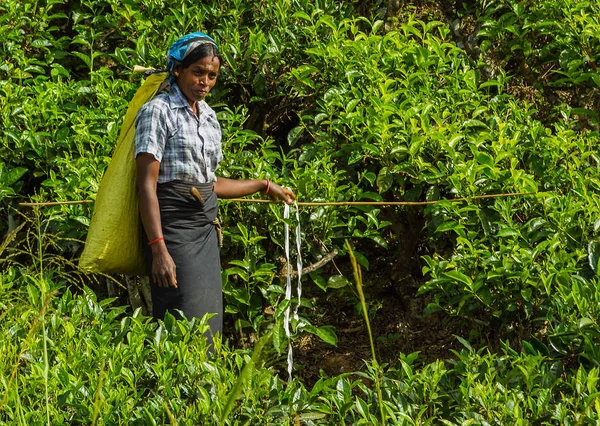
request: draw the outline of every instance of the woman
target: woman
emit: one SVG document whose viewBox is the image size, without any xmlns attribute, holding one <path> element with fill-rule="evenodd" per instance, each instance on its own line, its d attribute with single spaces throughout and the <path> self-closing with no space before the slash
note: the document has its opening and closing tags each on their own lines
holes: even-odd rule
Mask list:
<svg viewBox="0 0 600 426">
<path fill-rule="evenodd" d="M 162 318 L 167 310 L 174 314 L 179 309 L 189 318 L 202 316 L 207 313 L 217 313 L 209 321 L 212 335 L 222 331 L 222 294 L 217 231 L 213 222 L 216 217 L 219 198 L 231 198 L 249 195 L 259 191 L 290 204 L 295 198 L 293 192 L 267 180 L 233 180 L 215 176 L 216 168 L 223 157 L 221 150 L 221 130 L 215 113 L 203 99 L 217 82 L 221 61 L 216 42 L 205 34 L 198 32 L 181 37 L 169 49 L 166 68 L 171 74 L 170 85 L 140 109 L 136 121 L 135 150 L 141 216 L 145 233 L 144 238 L 146 261 L 150 274 L 153 304 L 153 317 Z"/>
</svg>

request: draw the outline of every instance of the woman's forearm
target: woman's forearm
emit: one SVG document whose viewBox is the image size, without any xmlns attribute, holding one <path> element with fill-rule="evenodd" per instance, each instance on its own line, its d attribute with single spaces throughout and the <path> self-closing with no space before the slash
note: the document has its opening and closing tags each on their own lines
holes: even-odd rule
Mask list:
<svg viewBox="0 0 600 426">
<path fill-rule="evenodd" d="M 152 241 L 163 236 L 162 233 L 161 220 L 158 200 L 155 188 L 148 188 L 148 185 L 142 185 L 139 189 L 139 205 L 141 218 L 148 241 Z"/>
<path fill-rule="evenodd" d="M 266 179 L 260 180 L 235 180 L 221 177 L 217 177 L 217 180 L 214 185 L 214 189 L 218 197 L 224 199 L 241 197 L 253 194 L 257 192 L 266 190 L 268 181 Z"/>
<path fill-rule="evenodd" d="M 232 198 L 241 197 L 255 193 L 259 191 L 265 191 L 273 199 L 279 199 L 287 203 L 292 203 L 296 198 L 295 194 L 292 191 L 266 179 L 260 180 L 235 180 L 219 177 L 217 177 L 217 180 L 214 185 L 214 190 L 219 198 Z"/>
</svg>

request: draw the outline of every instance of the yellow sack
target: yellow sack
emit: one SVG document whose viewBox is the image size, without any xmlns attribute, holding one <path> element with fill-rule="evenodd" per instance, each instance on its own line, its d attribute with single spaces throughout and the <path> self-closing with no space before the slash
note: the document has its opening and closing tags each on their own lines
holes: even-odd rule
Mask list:
<svg viewBox="0 0 600 426">
<path fill-rule="evenodd" d="M 147 275 L 144 260 L 141 238 L 141 219 L 139 214 L 136 167 L 134 152 L 135 118 L 142 105 L 153 98 L 168 75 L 167 73 L 156 73 L 149 76 L 144 83 L 137 91 L 129 105 L 113 156 L 103 178 L 96 197 L 94 209 L 84 249 L 79 261 L 80 268 L 92 272 L 115 273 L 131 275 Z"/>
</svg>

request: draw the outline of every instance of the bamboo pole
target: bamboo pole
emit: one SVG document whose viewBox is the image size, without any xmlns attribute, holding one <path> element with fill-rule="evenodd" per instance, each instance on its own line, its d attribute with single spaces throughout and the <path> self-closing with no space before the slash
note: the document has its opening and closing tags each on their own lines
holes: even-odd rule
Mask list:
<svg viewBox="0 0 600 426">
<path fill-rule="evenodd" d="M 313 206 L 356 206 L 360 205 L 365 206 L 422 206 L 435 204 L 444 201 L 452 202 L 453 203 L 481 199 L 506 198 L 510 197 L 525 196 L 539 194 L 536 192 L 522 192 L 516 193 L 491 194 L 457 198 L 453 199 L 446 199 L 431 201 L 407 202 L 409 201 L 353 201 L 331 202 L 297 202 L 298 206 L 310 207 Z M 22 202 L 17 205 L 27 207 L 41 206 L 41 207 L 62 205 L 83 204 L 92 203 L 94 200 L 81 200 L 77 201 L 51 202 Z M 269 199 L 233 198 L 231 199 L 220 199 L 220 201 L 258 203 L 280 203 L 282 202 Z"/>
<path fill-rule="evenodd" d="M 74 201 L 52 202 L 24 202 L 18 203 L 19 206 L 28 207 L 41 206 L 45 207 L 63 205 L 84 204 L 93 203 L 93 200 L 80 200 L 78 201 Z"/>
</svg>

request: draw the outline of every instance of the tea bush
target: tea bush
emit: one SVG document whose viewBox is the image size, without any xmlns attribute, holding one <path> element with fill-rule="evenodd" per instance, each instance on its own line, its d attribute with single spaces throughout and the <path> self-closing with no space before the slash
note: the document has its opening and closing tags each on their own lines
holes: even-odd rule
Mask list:
<svg viewBox="0 0 600 426">
<path fill-rule="evenodd" d="M 272 368 L 264 368 L 262 358 L 241 350 L 233 351 L 217 342 L 213 354 L 207 354 L 203 332 L 207 329 L 204 321 L 176 321 L 171 315 L 156 323 L 136 312 L 125 316 L 123 307 L 114 306 L 111 299 L 98 300 L 89 288 L 77 295 L 52 281 L 9 270 L 0 287 L 2 312 L 0 353 L 4 362 L 0 371 L 3 393 L 0 402 L 0 420 L 1 424 L 59 423 L 90 424 L 242 424 L 249 422 L 310 425 L 377 424 L 407 425 L 416 424 L 522 424 L 534 420 L 551 424 L 591 423 L 598 420 L 597 396 L 598 368 L 579 367 L 575 374 L 565 376 L 563 363 L 551 359 L 531 347 L 520 354 L 506 345 L 501 354 L 492 354 L 485 350 L 474 351 L 466 341 L 449 366 L 440 361 L 417 367 L 417 354 L 399 355 L 398 366 L 387 366 L 381 383 L 386 422 L 382 423 L 377 410 L 377 398 L 372 386 L 375 374 L 370 368 L 361 373 L 321 378 L 310 390 L 296 380 L 285 384 Z M 236 403 L 229 409 L 228 400 Z"/>
<path fill-rule="evenodd" d="M 479 30 L 476 35 L 481 38 L 481 53 L 489 55 L 504 68 L 518 68 L 517 74 L 524 78 L 527 83 L 543 93 L 545 100 L 551 102 L 555 108 L 555 114 L 577 114 L 581 116 L 584 127 L 598 128 L 598 91 L 600 87 L 600 77 L 597 71 L 597 65 L 600 58 L 598 32 L 600 25 L 598 18 L 600 7 L 596 1 L 571 2 L 559 0 L 545 0 L 534 4 L 523 1 L 486 1 L 480 2 L 483 12 L 479 18 Z M 560 100 L 569 104 L 570 108 L 560 104 Z M 570 93 L 563 91 L 573 89 Z"/>
<path fill-rule="evenodd" d="M 8 2 L 0 3 L 0 136 L 0 228 L 8 237 L 2 245 L 2 359 L 7 359 L 0 379 L 4 393 L 0 417 L 4 422 L 209 423 L 226 416 L 228 424 L 248 423 L 365 424 L 389 423 L 520 424 L 532 419 L 551 424 L 584 424 L 596 421 L 600 330 L 598 323 L 599 193 L 597 141 L 597 3 L 589 1 L 490 1 L 465 4 L 459 13 L 475 16 L 479 56 L 458 46 L 452 22 L 422 21 L 401 9 L 398 17 L 380 15 L 385 2 L 375 2 L 368 17 L 361 2 L 278 0 L 266 3 L 237 0 L 198 2 L 64 0 Z M 167 46 L 183 33 L 200 28 L 215 36 L 224 56 L 222 75 L 209 100 L 222 122 L 225 157 L 220 173 L 233 178 L 272 178 L 294 189 L 302 201 L 438 201 L 426 207 L 326 206 L 301 210 L 305 264 L 315 262 L 336 248 L 343 255 L 346 239 L 355 241 L 361 266 L 386 271 L 387 282 L 366 283 L 373 287 L 394 285 L 401 294 L 406 276 L 421 280 L 419 294 L 431 300 L 425 312 L 442 311 L 476 325 L 451 363 L 418 364 L 416 355 L 401 356 L 396 364 L 377 369 L 373 364 L 358 376 L 323 377 L 310 391 L 297 381 L 284 385 L 270 366 L 246 377 L 241 368 L 251 360 L 250 353 L 219 347 L 212 358 L 204 353 L 201 322 L 152 321 L 100 300 L 87 288 L 95 278 L 78 274 L 74 267 L 92 210 L 84 204 L 43 209 L 34 232 L 15 211 L 17 201 L 93 200 L 112 151 L 121 119 L 142 77 L 132 74 L 134 64 L 161 68 Z M 281 206 L 222 204 L 226 241 L 223 251 L 223 279 L 227 310 L 240 331 L 251 331 L 259 343 L 269 337 L 277 353 L 283 346 L 281 312 L 286 308 L 279 279 L 283 241 Z M 344 266 L 334 272 L 326 268 L 312 273 L 307 281 L 327 292 L 354 298 Z M 496 354 L 477 348 L 489 329 L 510 340 Z M 310 312 L 293 325 L 336 343 L 330 328 L 311 325 Z M 474 199 L 482 194 L 536 193 L 495 199 Z M 517 93 L 534 88 L 546 98 L 527 99 Z M 382 398 L 374 391 L 373 380 L 381 380 Z M 43 242 L 42 231 L 55 236 L 52 244 Z M 304 298 L 302 307 L 310 309 L 315 299 Z"/>
</svg>

